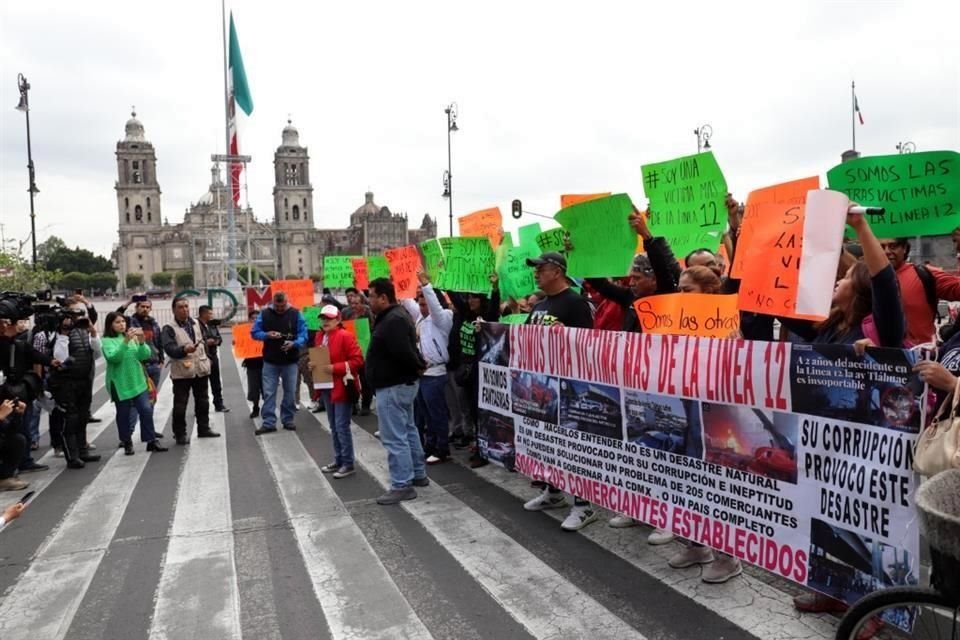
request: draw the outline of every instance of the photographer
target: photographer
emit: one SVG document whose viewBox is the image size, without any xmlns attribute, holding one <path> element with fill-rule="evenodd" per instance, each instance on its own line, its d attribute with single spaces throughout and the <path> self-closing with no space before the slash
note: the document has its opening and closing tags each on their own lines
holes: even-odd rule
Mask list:
<svg viewBox="0 0 960 640">
<path fill-rule="evenodd" d="M 86 433 L 92 399 L 92 389 L 96 358 L 101 355 L 101 347 L 95 323 L 87 316 L 88 309 L 84 306 L 82 297 L 74 297 L 67 300 L 53 348 L 53 357 L 62 364 L 50 377 L 50 389 L 58 405 L 65 415 L 63 439 L 63 448 L 68 468 L 75 469 L 83 468 L 87 462 L 100 461 L 100 456 L 90 453 Z"/>
<path fill-rule="evenodd" d="M 152 352 L 150 359 L 145 362 L 146 370 L 156 389 L 159 389 L 161 374 L 165 358 L 162 343 L 161 328 L 155 319 L 151 317 L 152 303 L 145 295 L 134 295 L 131 300 L 117 309 L 117 313 L 125 316 L 128 328 L 138 328 L 142 330 L 147 343 L 150 347 Z M 127 316 L 126 312 L 131 304 L 135 304 L 135 313 L 131 316 Z"/>
</svg>

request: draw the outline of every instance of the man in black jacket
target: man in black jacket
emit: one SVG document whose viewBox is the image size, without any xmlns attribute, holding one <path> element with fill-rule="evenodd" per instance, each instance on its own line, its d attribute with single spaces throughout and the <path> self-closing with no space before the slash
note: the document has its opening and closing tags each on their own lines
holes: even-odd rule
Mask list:
<svg viewBox="0 0 960 640">
<path fill-rule="evenodd" d="M 198 310 L 198 319 L 203 337 L 208 358 L 211 364 L 211 369 L 209 380 L 214 409 L 218 412 L 229 412 L 229 408 L 224 407 L 218 352 L 218 348 L 223 343 L 218 326 L 218 321 L 214 321 L 212 307 L 205 305 L 201 305 Z"/>
<path fill-rule="evenodd" d="M 420 436 L 414 420 L 414 403 L 418 390 L 418 380 L 428 366 L 417 348 L 417 337 L 413 323 L 408 313 L 398 304 L 393 284 L 383 277 L 370 282 L 370 306 L 376 317 L 365 362 L 367 382 L 374 388 L 377 398 L 378 417 L 381 441 L 387 452 L 391 489 L 376 500 L 379 504 L 388 505 L 417 498 L 414 486 L 427 486 L 426 466 Z"/>
</svg>

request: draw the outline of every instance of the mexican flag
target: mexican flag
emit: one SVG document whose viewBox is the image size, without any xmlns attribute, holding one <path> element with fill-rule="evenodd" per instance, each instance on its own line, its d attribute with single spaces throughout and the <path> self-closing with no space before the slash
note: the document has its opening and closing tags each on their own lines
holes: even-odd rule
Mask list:
<svg viewBox="0 0 960 640">
<path fill-rule="evenodd" d="M 244 67 L 233 17 L 231 11 L 229 26 L 228 79 L 229 107 L 229 155 L 240 155 L 239 144 L 237 106 L 247 117 L 253 112 L 253 102 Z M 230 164 L 230 173 L 232 196 L 235 204 L 239 204 L 240 196 L 240 175 L 244 166 L 240 164 Z"/>
</svg>

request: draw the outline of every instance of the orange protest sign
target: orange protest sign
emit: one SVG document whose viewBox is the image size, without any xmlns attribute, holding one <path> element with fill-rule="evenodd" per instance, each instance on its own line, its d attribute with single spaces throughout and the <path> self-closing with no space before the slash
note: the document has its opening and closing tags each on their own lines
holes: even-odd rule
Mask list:
<svg viewBox="0 0 960 640">
<path fill-rule="evenodd" d="M 240 359 L 262 357 L 263 346 L 263 342 L 255 340 L 251 337 L 252 323 L 243 323 L 232 326 L 232 335 L 233 353 L 235 358 Z"/>
<path fill-rule="evenodd" d="M 730 275 L 735 278 L 743 278 L 747 250 L 752 244 L 754 231 L 759 222 L 761 205 L 774 203 L 797 204 L 805 204 L 808 191 L 819 189 L 819 176 L 814 176 L 775 185 L 752 191 L 748 196 L 745 206 L 737 243 L 737 249 L 730 270 Z"/>
<path fill-rule="evenodd" d="M 290 305 L 302 310 L 303 308 L 315 305 L 314 286 L 313 280 L 308 279 L 299 279 L 295 280 L 273 280 L 270 285 L 271 296 L 279 292 L 284 292 Z"/>
<path fill-rule="evenodd" d="M 561 209 L 583 202 L 608 197 L 613 194 L 609 192 L 604 193 L 586 194 L 567 194 L 561 195 Z"/>
<path fill-rule="evenodd" d="M 502 215 L 499 207 L 493 207 L 459 217 L 458 222 L 461 237 L 485 237 L 489 238 L 491 246 L 495 249 L 500 245 L 502 234 Z"/>
<path fill-rule="evenodd" d="M 698 336 L 703 337 L 727 338 L 739 330 L 740 320 L 736 294 L 723 295 L 719 294 L 676 293 L 644 297 L 633 302 L 643 333 Z"/>
<path fill-rule="evenodd" d="M 389 265 L 391 277 L 398 298 L 415 298 L 418 284 L 416 274 L 417 270 L 421 267 L 421 259 L 415 244 L 393 249 L 387 249 L 384 253 Z"/>
<path fill-rule="evenodd" d="M 354 273 L 355 287 L 361 290 L 369 288 L 369 272 L 367 262 L 365 258 L 353 258 L 351 262 Z"/>
</svg>

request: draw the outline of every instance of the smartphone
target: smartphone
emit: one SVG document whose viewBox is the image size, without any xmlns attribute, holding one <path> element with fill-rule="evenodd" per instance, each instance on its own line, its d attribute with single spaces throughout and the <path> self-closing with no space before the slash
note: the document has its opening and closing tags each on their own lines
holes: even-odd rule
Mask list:
<svg viewBox="0 0 960 640">
<path fill-rule="evenodd" d="M 26 505 L 31 499 L 35 494 L 35 491 L 30 491 L 24 495 L 18 502 L 19 504 Z"/>
</svg>

